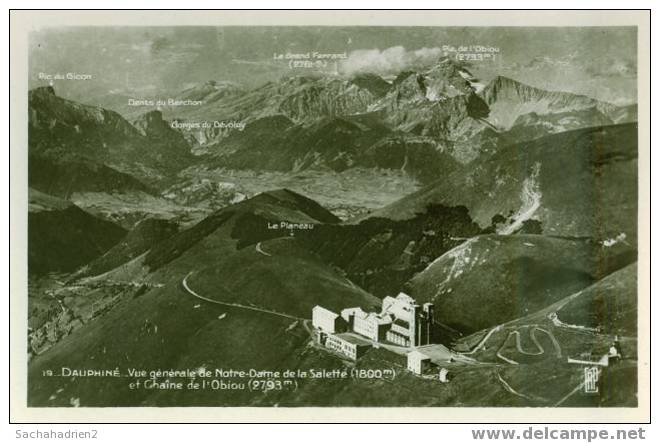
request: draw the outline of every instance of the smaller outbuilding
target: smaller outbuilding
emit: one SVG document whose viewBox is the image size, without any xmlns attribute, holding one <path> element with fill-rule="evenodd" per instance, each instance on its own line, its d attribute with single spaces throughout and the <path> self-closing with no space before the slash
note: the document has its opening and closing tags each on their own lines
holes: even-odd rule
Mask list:
<svg viewBox="0 0 660 443">
<path fill-rule="evenodd" d="M 318 305 L 312 309 L 312 323 L 314 327 L 328 333 L 339 333 L 347 331 L 348 325 L 346 322 L 340 315 Z"/>
<path fill-rule="evenodd" d="M 407 354 L 407 369 L 416 374 L 421 375 L 430 370 L 433 366 L 433 365 L 429 356 L 417 350 L 414 350 Z"/>
</svg>

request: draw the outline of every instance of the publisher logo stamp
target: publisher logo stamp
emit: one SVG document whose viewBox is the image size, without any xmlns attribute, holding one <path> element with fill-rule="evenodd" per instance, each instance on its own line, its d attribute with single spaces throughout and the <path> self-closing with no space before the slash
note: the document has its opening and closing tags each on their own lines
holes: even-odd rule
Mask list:
<svg viewBox="0 0 660 443">
<path fill-rule="evenodd" d="M 598 384 L 597 384 L 599 376 L 599 371 L 597 367 L 585 367 L 584 370 L 584 392 L 587 394 L 595 394 L 599 392 L 598 388 Z"/>
</svg>

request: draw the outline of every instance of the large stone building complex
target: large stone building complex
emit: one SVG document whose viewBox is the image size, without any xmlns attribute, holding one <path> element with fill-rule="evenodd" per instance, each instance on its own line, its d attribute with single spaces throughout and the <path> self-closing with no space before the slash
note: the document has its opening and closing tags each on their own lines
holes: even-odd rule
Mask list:
<svg viewBox="0 0 660 443">
<path fill-rule="evenodd" d="M 404 293 L 400 293 L 395 297 L 386 296 L 383 300 L 381 312 L 366 312 L 358 307 L 342 309 L 340 315 L 320 306 L 315 306 L 312 311 L 312 320 L 314 327 L 328 335 L 349 331 L 364 337 L 374 342 L 384 342 L 406 347 L 424 346 L 431 343 L 433 326 L 433 303 L 426 303 L 421 306 L 411 297 Z M 329 343 L 335 343 L 332 339 Z"/>
</svg>

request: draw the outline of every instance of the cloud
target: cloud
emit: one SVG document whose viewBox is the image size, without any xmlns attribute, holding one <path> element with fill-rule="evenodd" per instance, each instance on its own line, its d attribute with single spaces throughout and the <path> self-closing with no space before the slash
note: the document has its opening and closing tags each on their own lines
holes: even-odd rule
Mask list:
<svg viewBox="0 0 660 443">
<path fill-rule="evenodd" d="M 581 71 L 584 74 L 592 78 L 601 77 L 611 77 L 636 78 L 636 65 L 633 60 L 608 57 L 579 57 L 574 53 L 561 58 L 554 58 L 546 56 L 541 56 L 535 57 L 525 63 L 513 63 L 507 68 L 511 69 L 526 72 L 533 70 L 545 72 L 549 70 Z"/>
<path fill-rule="evenodd" d="M 610 58 L 610 59 L 599 60 L 598 62 L 587 66 L 586 69 L 587 73 L 595 77 L 615 77 L 634 78 L 637 74 L 636 64 L 632 60 L 614 59 Z"/>
<path fill-rule="evenodd" d="M 415 50 L 407 50 L 402 46 L 395 46 L 383 50 L 375 49 L 362 49 L 353 51 L 348 54 L 348 58 L 342 61 L 339 68 L 344 72 L 348 74 L 367 72 L 382 74 L 387 74 L 399 72 L 403 70 L 419 66 L 427 65 L 437 61 L 443 54 L 442 50 L 437 47 L 429 48 L 425 47 Z"/>
<path fill-rule="evenodd" d="M 560 58 L 554 58 L 546 56 L 539 56 L 533 58 L 527 63 L 522 65 L 523 68 L 536 69 L 546 69 L 549 67 L 559 67 L 557 68 L 567 67 L 571 65 L 572 57 Z"/>
</svg>

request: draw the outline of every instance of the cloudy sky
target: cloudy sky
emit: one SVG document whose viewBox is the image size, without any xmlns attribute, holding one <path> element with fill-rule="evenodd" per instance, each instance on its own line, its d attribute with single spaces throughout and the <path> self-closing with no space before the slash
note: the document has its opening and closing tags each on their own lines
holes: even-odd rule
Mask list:
<svg viewBox="0 0 660 443">
<path fill-rule="evenodd" d="M 444 53 L 443 47 L 479 45 L 500 49 L 494 60 L 472 63 L 472 71 L 485 82 L 498 73 L 543 88 L 581 93 L 618 104 L 636 102 L 636 32 L 634 28 L 512 28 L 348 27 L 90 27 L 84 28 L 49 28 L 33 32 L 30 37 L 30 87 L 49 83 L 38 79 L 38 73 L 74 72 L 93 75 L 93 81 L 54 81 L 58 93 L 75 99 L 113 93 L 139 97 L 178 91 L 193 84 L 213 80 L 230 80 L 251 88 L 293 73 L 286 61 L 274 60 L 274 53 L 303 53 L 313 51 L 325 53 L 347 53 L 348 58 L 328 68 L 347 75 L 358 72 L 373 72 L 385 76 L 431 63 Z"/>
</svg>

